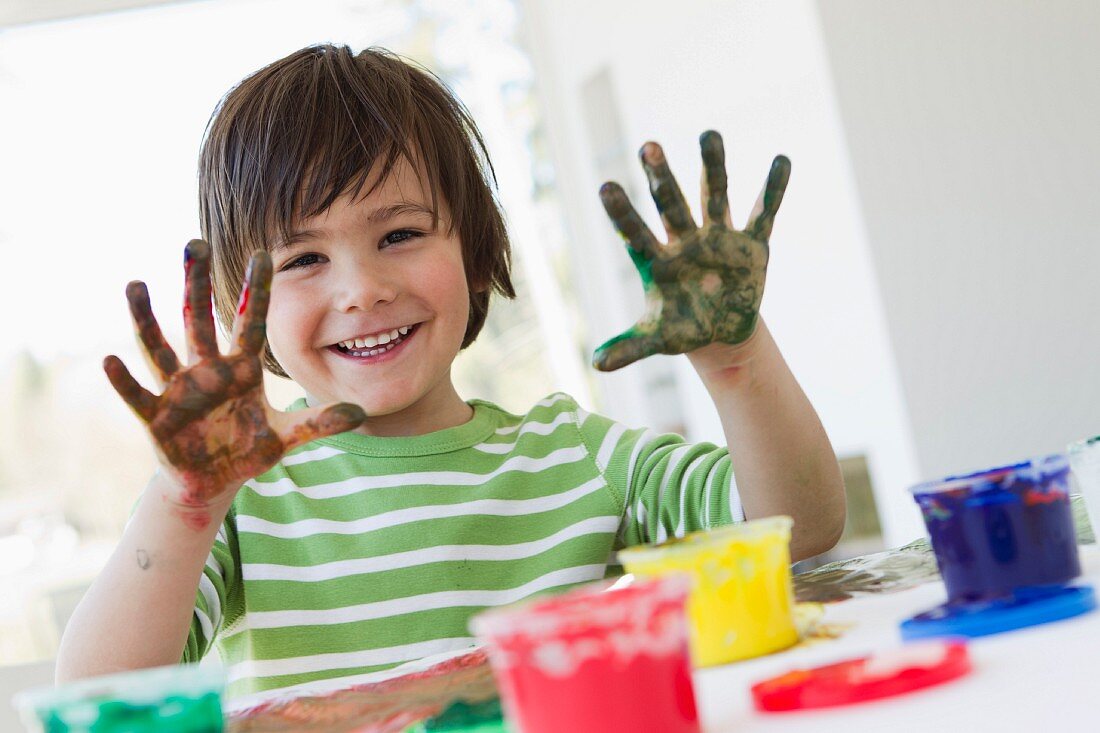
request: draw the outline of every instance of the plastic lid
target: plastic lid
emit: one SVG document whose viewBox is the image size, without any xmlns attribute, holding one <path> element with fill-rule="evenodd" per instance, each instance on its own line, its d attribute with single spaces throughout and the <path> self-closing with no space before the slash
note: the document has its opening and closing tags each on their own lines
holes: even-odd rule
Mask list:
<svg viewBox="0 0 1100 733">
<path fill-rule="evenodd" d="M 898 695 L 943 683 L 962 676 L 970 671 L 971 665 L 965 641 L 945 640 L 908 645 L 883 653 L 806 670 L 796 670 L 756 684 L 751 689 L 756 708 L 765 711 L 785 711 L 846 705 Z"/>
<path fill-rule="evenodd" d="M 901 635 L 905 640 L 950 636 L 979 637 L 1018 629 L 1073 617 L 1094 610 L 1098 604 L 1092 586 L 1073 586 L 1027 595 L 1019 593 L 1013 598 L 970 603 L 951 603 L 942 605 L 916 616 L 901 623 Z"/>
</svg>

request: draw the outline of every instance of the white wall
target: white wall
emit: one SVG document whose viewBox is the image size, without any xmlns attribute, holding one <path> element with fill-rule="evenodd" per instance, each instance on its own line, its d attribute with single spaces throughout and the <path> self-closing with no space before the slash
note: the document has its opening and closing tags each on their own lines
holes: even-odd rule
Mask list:
<svg viewBox="0 0 1100 733">
<path fill-rule="evenodd" d="M 1033 454 L 1060 450 L 1067 441 L 1100 432 L 1100 109 L 1100 3 L 1090 1 L 908 0 L 830 0 L 818 3 L 872 251 L 911 417 L 921 473 L 929 477 L 1011 461 Z"/>
<path fill-rule="evenodd" d="M 918 478 L 908 423 L 834 98 L 815 10 L 810 0 L 725 2 L 693 0 L 670 4 L 648 0 L 625 3 L 608 0 L 525 0 L 523 6 L 560 178 L 558 186 L 569 214 L 580 282 L 588 284 L 584 299 L 592 346 L 626 328 L 640 312 L 640 285 L 615 276 L 627 258 L 597 200 L 599 151 L 589 150 L 580 93 L 586 81 L 603 69 L 609 70 L 626 146 L 634 150 L 649 138 L 661 142 L 690 200 L 695 199 L 701 166 L 696 138 L 706 128 L 718 129 L 725 137 L 735 223 L 744 221 L 762 185 L 774 154 L 783 152 L 793 160 L 793 174 L 772 238 L 772 257 L 762 313 L 799 380 L 817 408 L 839 454 L 867 454 L 888 542 L 902 542 L 922 532 L 919 516 L 904 489 Z M 705 392 L 685 358 L 674 360 L 689 438 L 723 441 L 720 426 Z M 600 379 L 607 402 L 599 407 L 619 419 L 659 423 L 663 415 L 646 413 L 645 385 L 638 382 L 639 365 Z M 637 207 L 659 233 L 659 221 L 650 200 L 637 200 Z M 631 165 L 629 184 L 637 191 L 647 191 L 641 168 Z"/>
</svg>

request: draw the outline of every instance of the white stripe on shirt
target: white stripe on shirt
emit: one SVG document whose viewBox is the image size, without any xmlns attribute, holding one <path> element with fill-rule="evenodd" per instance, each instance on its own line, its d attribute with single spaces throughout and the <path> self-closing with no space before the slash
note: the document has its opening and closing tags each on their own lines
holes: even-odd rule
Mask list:
<svg viewBox="0 0 1100 733">
<path fill-rule="evenodd" d="M 291 478 L 284 477 L 272 482 L 247 481 L 243 486 L 262 496 L 270 498 L 296 493 L 311 499 L 325 499 L 342 497 L 370 490 L 412 485 L 468 486 L 484 484 L 496 477 L 512 471 L 534 473 L 545 471 L 556 466 L 582 460 L 586 455 L 585 447 L 581 445 L 554 450 L 542 458 L 532 458 L 516 455 L 488 474 L 449 471 L 389 474 L 380 476 L 359 476 L 335 482 L 302 487 L 296 486 Z"/>
<path fill-rule="evenodd" d="M 287 523 L 279 523 L 246 514 L 238 514 L 237 519 L 237 533 L 255 533 L 285 539 L 298 539 L 318 534 L 335 534 L 352 535 L 424 520 L 463 516 L 518 516 L 543 512 L 566 506 L 592 493 L 602 490 L 606 484 L 602 478 L 595 478 L 563 493 L 529 499 L 485 499 L 438 505 L 426 505 L 396 510 L 354 520 L 334 520 L 313 518 Z"/>
<path fill-rule="evenodd" d="M 225 636 L 234 636 L 246 630 L 292 626 L 319 626 L 358 622 L 423 611 L 457 607 L 484 607 L 504 605 L 518 601 L 538 592 L 565 585 L 601 579 L 606 571 L 606 562 L 560 569 L 543 575 L 516 588 L 497 590 L 441 591 L 332 609 L 314 609 L 246 612 L 244 621 Z"/>
<path fill-rule="evenodd" d="M 306 582 L 317 582 L 356 575 L 451 561 L 506 561 L 533 557 L 577 537 L 615 532 L 619 519 L 613 515 L 587 518 L 539 540 L 505 545 L 445 545 L 356 559 L 335 561 L 311 566 L 297 566 L 263 563 L 246 563 L 242 565 L 242 574 L 246 581 L 272 580 Z"/>
</svg>

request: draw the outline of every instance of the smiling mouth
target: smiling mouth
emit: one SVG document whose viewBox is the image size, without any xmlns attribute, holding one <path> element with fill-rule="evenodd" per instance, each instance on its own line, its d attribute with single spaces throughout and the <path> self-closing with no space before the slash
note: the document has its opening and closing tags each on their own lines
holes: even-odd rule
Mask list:
<svg viewBox="0 0 1100 733">
<path fill-rule="evenodd" d="M 401 345 L 415 334 L 421 324 L 414 324 L 409 326 L 404 326 L 387 333 L 379 334 L 374 337 L 366 337 L 355 339 L 351 339 L 334 344 L 330 348 L 344 355 L 363 358 L 379 356 L 389 352 Z"/>
</svg>

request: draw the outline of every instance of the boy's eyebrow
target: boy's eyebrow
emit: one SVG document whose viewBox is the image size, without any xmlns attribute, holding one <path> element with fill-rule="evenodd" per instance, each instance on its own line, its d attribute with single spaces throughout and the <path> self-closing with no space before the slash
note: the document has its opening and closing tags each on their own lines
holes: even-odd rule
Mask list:
<svg viewBox="0 0 1100 733">
<path fill-rule="evenodd" d="M 418 203 L 407 202 L 403 203 L 380 207 L 371 212 L 366 219 L 372 223 L 377 223 L 386 221 L 399 215 L 407 213 L 435 215 L 434 211 Z"/>
</svg>

